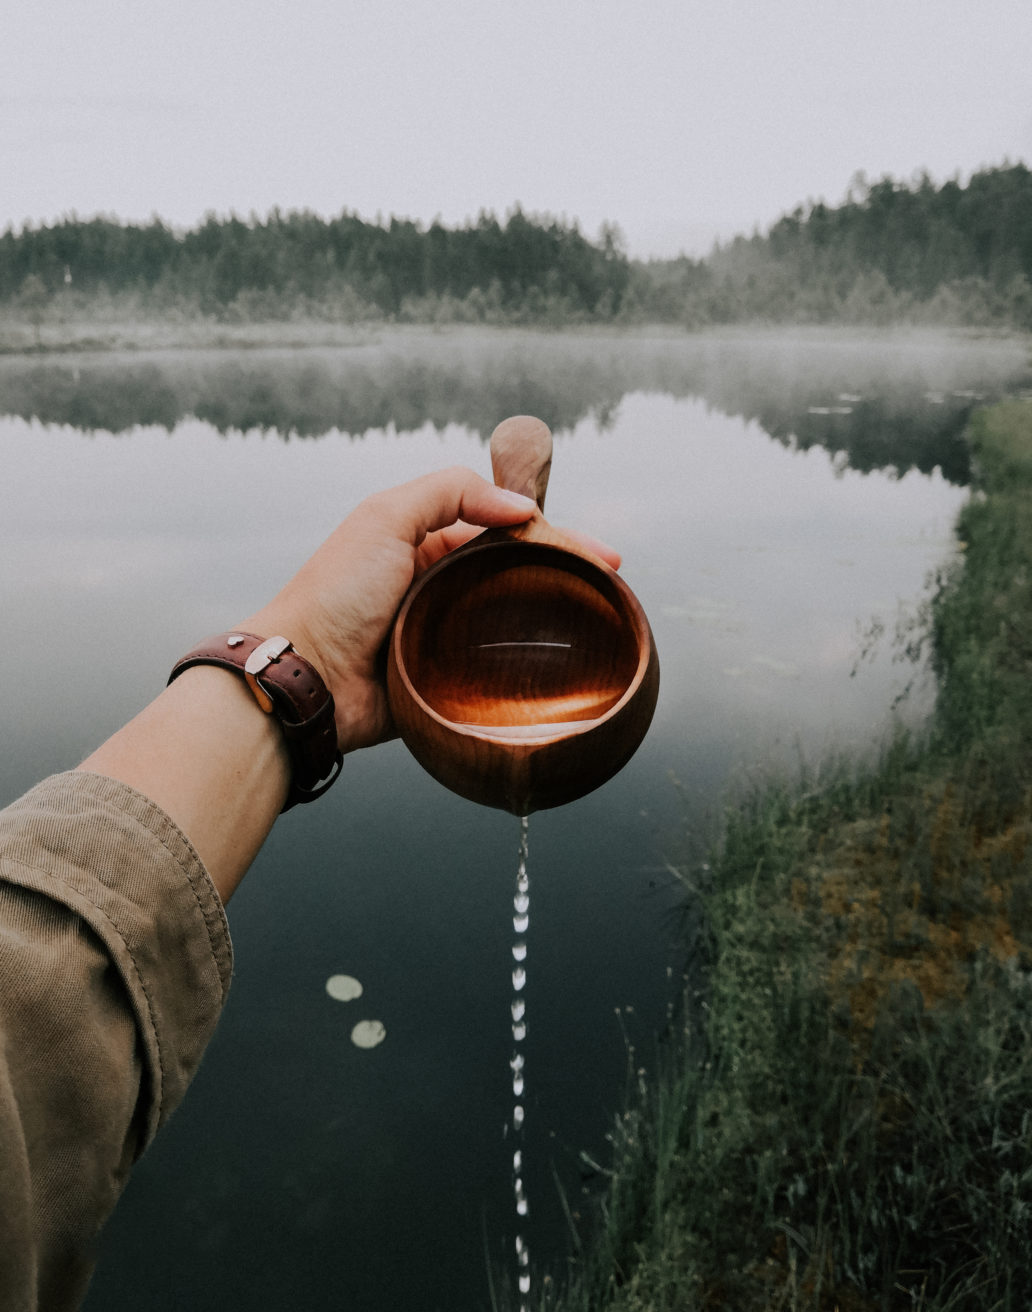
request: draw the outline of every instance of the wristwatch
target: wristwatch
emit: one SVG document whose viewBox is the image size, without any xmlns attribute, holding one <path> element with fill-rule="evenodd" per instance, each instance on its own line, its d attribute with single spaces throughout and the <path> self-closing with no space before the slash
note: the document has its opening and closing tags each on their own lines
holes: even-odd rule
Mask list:
<svg viewBox="0 0 1032 1312">
<path fill-rule="evenodd" d="M 266 639 L 238 630 L 208 638 L 176 662 L 168 679 L 169 684 L 187 668 L 207 663 L 242 675 L 263 712 L 276 716 L 283 731 L 292 766 L 291 787 L 283 810 L 321 797 L 338 777 L 344 760 L 338 746 L 332 696 L 316 669 L 294 650 L 289 640 L 279 635 Z"/>
</svg>

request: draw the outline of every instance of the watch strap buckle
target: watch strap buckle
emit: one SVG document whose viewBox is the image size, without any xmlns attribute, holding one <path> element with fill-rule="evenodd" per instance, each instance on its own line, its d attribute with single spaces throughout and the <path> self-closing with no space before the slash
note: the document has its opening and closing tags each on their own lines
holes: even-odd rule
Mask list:
<svg viewBox="0 0 1032 1312">
<path fill-rule="evenodd" d="M 267 714 L 272 714 L 274 707 L 272 698 L 259 681 L 258 677 L 270 664 L 278 662 L 281 656 L 291 649 L 292 643 L 283 636 L 275 636 L 261 642 L 248 656 L 244 665 L 244 673 L 247 684 L 262 710 Z"/>
<path fill-rule="evenodd" d="M 292 762 L 292 779 L 284 810 L 300 802 L 312 801 L 321 796 L 339 776 L 343 757 L 337 743 L 334 701 L 318 670 L 295 651 L 289 639 L 279 635 L 266 639 L 237 630 L 207 639 L 176 663 L 169 676 L 169 684 L 183 671 L 195 665 L 210 664 L 242 675 L 261 710 L 277 718 Z"/>
</svg>

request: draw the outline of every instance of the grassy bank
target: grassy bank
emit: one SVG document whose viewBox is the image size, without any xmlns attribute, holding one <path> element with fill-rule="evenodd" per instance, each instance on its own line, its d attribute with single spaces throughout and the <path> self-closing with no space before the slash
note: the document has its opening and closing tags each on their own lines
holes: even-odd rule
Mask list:
<svg viewBox="0 0 1032 1312">
<path fill-rule="evenodd" d="M 111 292 L 104 288 L 89 292 L 61 290 L 28 303 L 17 300 L 0 301 L 0 355 L 34 355 L 73 352 L 320 346 L 348 346 L 388 329 L 412 326 L 425 329 L 526 328 L 549 330 L 638 326 L 647 320 L 640 316 L 589 315 L 558 296 L 532 295 L 508 306 L 475 290 L 462 300 L 446 295 L 409 296 L 390 311 L 345 289 L 307 296 L 297 293 L 275 297 L 245 291 L 229 303 L 214 305 L 197 296 L 156 297 L 139 291 Z M 684 327 L 676 321 L 667 329 Z"/>
<path fill-rule="evenodd" d="M 977 415 L 971 430 L 977 485 L 957 527 L 964 552 L 941 577 L 915 641 L 927 641 L 941 688 L 934 720 L 921 743 L 895 742 L 876 770 L 861 774 L 840 768 L 791 788 L 772 787 L 729 812 L 721 846 L 696 878 L 706 914 L 700 950 L 709 968 L 702 1018 L 658 1082 L 614 1128 L 614 1171 L 595 1245 L 574 1263 L 572 1283 L 548 1304 L 553 1308 L 674 1309 L 1025 1309 L 1032 1292 L 1032 403 L 1009 401 Z"/>
<path fill-rule="evenodd" d="M 16 305 L 0 305 L 0 356 L 42 356 L 67 353 L 283 348 L 319 346 L 346 347 L 369 340 L 382 326 L 385 320 L 372 314 L 331 318 L 314 312 L 301 303 L 292 317 L 249 319 L 206 314 L 194 305 L 173 305 L 160 312 L 152 310 L 134 295 L 96 295 L 90 296 L 58 296 L 42 311 L 32 316 Z"/>
</svg>

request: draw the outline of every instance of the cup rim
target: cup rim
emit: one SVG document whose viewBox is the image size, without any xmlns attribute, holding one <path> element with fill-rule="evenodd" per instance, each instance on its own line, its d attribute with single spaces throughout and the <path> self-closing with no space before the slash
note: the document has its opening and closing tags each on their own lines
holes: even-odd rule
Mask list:
<svg viewBox="0 0 1032 1312">
<path fill-rule="evenodd" d="M 627 582 L 606 563 L 550 543 L 516 538 L 486 542 L 475 537 L 471 542 L 444 556 L 413 582 L 395 618 L 390 637 L 392 664 L 402 682 L 406 694 L 420 711 L 445 729 L 460 736 L 500 744 L 531 746 L 559 742 L 589 733 L 614 719 L 641 689 L 655 652 L 654 638 L 643 608 Z M 638 659 L 634 674 L 617 700 L 601 714 L 583 722 L 583 728 L 570 727 L 578 722 L 564 721 L 562 733 L 519 736 L 489 733 L 490 727 L 454 721 L 440 714 L 423 697 L 413 682 L 402 656 L 402 629 L 415 600 L 433 580 L 448 569 L 475 555 L 513 550 L 523 553 L 533 550 L 576 565 L 575 572 L 591 583 L 590 574 L 602 578 L 616 592 L 630 617 L 638 647 Z"/>
</svg>

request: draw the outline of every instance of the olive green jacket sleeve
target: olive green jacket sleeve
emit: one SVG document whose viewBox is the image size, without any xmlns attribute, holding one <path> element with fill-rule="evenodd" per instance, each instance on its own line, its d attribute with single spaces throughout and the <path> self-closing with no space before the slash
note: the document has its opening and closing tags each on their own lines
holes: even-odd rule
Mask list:
<svg viewBox="0 0 1032 1312">
<path fill-rule="evenodd" d="M 153 803 L 121 783 L 90 773 L 72 772 L 51 777 L 0 813 L 0 1309 L 8 1312 L 63 1312 L 79 1305 L 89 1279 L 98 1233 L 120 1194 L 132 1164 L 180 1101 L 217 1023 L 232 973 L 232 951 L 222 903 L 184 833 Z"/>
</svg>

